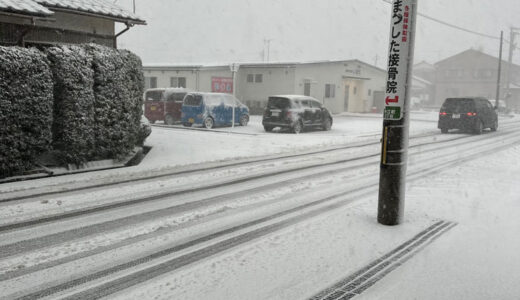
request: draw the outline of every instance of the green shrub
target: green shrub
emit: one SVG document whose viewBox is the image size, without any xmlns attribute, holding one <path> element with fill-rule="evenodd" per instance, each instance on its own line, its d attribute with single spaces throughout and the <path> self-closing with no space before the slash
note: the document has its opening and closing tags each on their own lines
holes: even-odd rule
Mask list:
<svg viewBox="0 0 520 300">
<path fill-rule="evenodd" d="M 0 178 L 19 174 L 34 167 L 36 159 L 40 154 L 50 149 L 52 136 L 51 130 L 52 118 L 52 103 L 53 91 L 52 76 L 46 57 L 40 52 L 34 49 L 28 49 L 16 47 L 0 47 Z"/>
<path fill-rule="evenodd" d="M 53 134 L 53 148 L 60 152 L 60 157 L 65 163 L 84 163 L 93 157 L 94 149 L 94 95 L 93 88 L 94 82 L 92 64 L 92 58 L 82 46 L 54 46 L 46 50 L 52 71 L 54 82 L 54 111 Z"/>
</svg>

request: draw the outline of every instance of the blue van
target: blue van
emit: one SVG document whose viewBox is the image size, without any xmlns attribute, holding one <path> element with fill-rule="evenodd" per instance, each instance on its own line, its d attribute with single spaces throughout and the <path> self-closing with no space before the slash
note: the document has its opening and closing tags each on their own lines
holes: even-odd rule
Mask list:
<svg viewBox="0 0 520 300">
<path fill-rule="evenodd" d="M 249 109 L 231 94 L 219 93 L 208 93 L 192 92 L 187 94 L 184 98 L 181 110 L 181 121 L 183 125 L 189 127 L 194 124 L 203 126 L 209 129 L 213 128 L 215 126 L 224 126 L 232 124 L 232 120 L 233 106 L 235 106 L 235 122 L 245 127 L 249 121 Z"/>
</svg>

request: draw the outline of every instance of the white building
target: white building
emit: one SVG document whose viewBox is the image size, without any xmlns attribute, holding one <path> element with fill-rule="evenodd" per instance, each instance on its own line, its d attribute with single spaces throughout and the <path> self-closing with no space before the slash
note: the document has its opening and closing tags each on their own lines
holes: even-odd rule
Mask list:
<svg viewBox="0 0 520 300">
<path fill-rule="evenodd" d="M 266 103 L 268 96 L 278 94 L 294 94 L 309 95 L 319 100 L 334 113 L 347 112 L 367 112 L 372 111 L 374 107 L 381 108 L 385 89 L 387 71 L 357 60 L 346 60 L 344 61 L 324 61 L 301 63 L 255 63 L 241 64 L 236 76 L 236 96 L 249 106 L 253 113 L 261 113 Z M 183 87 L 200 91 L 210 91 L 233 92 L 232 73 L 228 65 L 213 66 L 193 65 L 145 65 L 143 69 L 146 80 L 146 87 Z"/>
</svg>

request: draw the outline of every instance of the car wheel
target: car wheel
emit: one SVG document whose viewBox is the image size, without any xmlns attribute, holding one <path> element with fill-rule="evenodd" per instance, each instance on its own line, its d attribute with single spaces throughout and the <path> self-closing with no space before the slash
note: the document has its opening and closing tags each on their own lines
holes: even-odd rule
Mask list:
<svg viewBox="0 0 520 300">
<path fill-rule="evenodd" d="M 301 120 L 300 120 L 296 122 L 292 129 L 293 132 L 297 134 L 301 133 L 303 130 L 303 124 Z"/>
<path fill-rule="evenodd" d="M 168 115 L 166 115 L 165 119 L 165 123 L 168 125 L 174 125 L 175 121 L 176 120 L 172 117 L 174 116 Z"/>
<path fill-rule="evenodd" d="M 210 129 L 212 129 L 214 125 L 214 121 L 211 117 L 207 117 L 204 121 L 204 124 L 205 128 Z"/>
<path fill-rule="evenodd" d="M 241 126 L 247 126 L 249 120 L 249 116 L 247 115 L 242 115 L 240 118 L 239 122 Z"/>
<path fill-rule="evenodd" d="M 326 118 L 323 123 L 323 130 L 325 131 L 329 131 L 331 128 L 332 124 L 332 120 L 330 118 Z"/>
<path fill-rule="evenodd" d="M 183 126 L 187 127 L 191 127 L 192 125 L 192 123 L 183 123 Z"/>
<path fill-rule="evenodd" d="M 477 123 L 475 130 L 475 133 L 478 134 L 482 134 L 483 130 L 483 125 L 482 121 L 478 120 Z"/>
<path fill-rule="evenodd" d="M 273 127 L 269 126 L 264 126 L 264 130 L 267 132 L 271 132 L 273 129 Z"/>
<path fill-rule="evenodd" d="M 492 127 L 491 126 L 491 131 L 497 131 L 498 127 L 498 120 L 495 120 Z"/>
<path fill-rule="evenodd" d="M 441 133 L 444 134 L 448 133 L 448 128 L 441 128 Z"/>
</svg>

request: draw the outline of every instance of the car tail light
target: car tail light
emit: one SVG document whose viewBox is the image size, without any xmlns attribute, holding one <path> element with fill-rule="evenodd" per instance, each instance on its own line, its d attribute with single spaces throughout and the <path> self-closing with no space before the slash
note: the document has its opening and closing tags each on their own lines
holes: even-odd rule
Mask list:
<svg viewBox="0 0 520 300">
<path fill-rule="evenodd" d="M 469 112 L 468 111 L 467 116 L 475 116 L 478 114 L 475 112 Z"/>
<path fill-rule="evenodd" d="M 445 112 L 441 112 L 438 114 L 445 116 L 443 115 L 447 115 L 447 113 Z"/>
<path fill-rule="evenodd" d="M 286 119 L 291 119 L 292 118 L 292 114 L 291 111 L 287 111 L 286 114 Z"/>
</svg>

